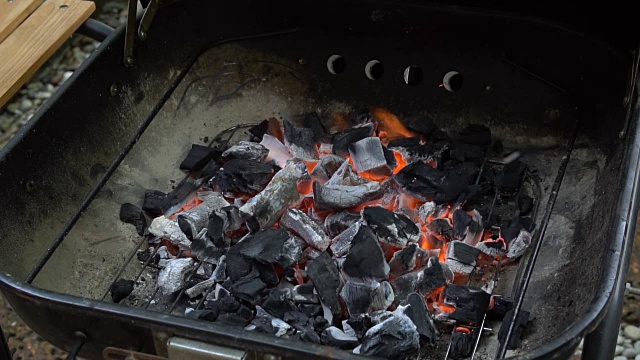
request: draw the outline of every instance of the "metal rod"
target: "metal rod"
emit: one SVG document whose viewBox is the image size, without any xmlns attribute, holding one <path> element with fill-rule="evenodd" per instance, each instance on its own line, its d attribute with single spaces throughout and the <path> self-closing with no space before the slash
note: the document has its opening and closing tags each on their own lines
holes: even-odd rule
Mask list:
<svg viewBox="0 0 640 360">
<path fill-rule="evenodd" d="M 565 154 L 562 159 L 559 170 L 553 185 L 542 222 L 542 226 L 539 230 L 535 239 L 533 249 L 533 253 L 526 265 L 523 282 L 520 288 L 517 296 L 512 319 L 509 323 L 508 330 L 504 342 L 500 343 L 498 351 L 496 355 L 496 359 L 503 359 L 506 355 L 507 350 L 516 322 L 518 316 L 522 308 L 524 299 L 533 271 L 548 225 L 559 191 L 561 185 L 575 144 L 579 127 L 579 121 L 576 121 L 567 145 L 567 149 Z"/>
<path fill-rule="evenodd" d="M 114 283 L 119 279 L 121 275 L 124 271 L 127 266 L 131 261 L 136 254 L 137 252 L 142 246 L 145 241 L 145 237 L 141 237 L 138 242 L 134 248 L 127 257 L 127 259 L 124 266 L 120 268 L 114 277 L 109 287 L 105 292 L 101 299 L 103 302 L 109 293 Z"/>
<path fill-rule="evenodd" d="M 171 313 L 177 306 L 178 302 L 179 302 L 186 291 L 187 287 L 186 286 L 182 288 L 182 289 L 171 306 L 168 311 L 168 313 Z M 185 282 L 188 284 L 197 272 L 201 266 L 203 262 L 199 262 L 194 268 L 193 272 L 189 275 Z"/>
<path fill-rule="evenodd" d="M 68 354 L 66 358 L 66 360 L 74 360 L 76 359 L 86 340 L 86 335 L 80 331 L 76 331 L 75 335 L 76 339 L 76 341 L 73 347 Z"/>
</svg>

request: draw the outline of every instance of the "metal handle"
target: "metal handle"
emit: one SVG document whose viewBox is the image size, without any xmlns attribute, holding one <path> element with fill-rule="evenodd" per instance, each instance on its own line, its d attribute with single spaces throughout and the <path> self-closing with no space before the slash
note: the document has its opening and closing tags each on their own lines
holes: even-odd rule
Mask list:
<svg viewBox="0 0 640 360">
<path fill-rule="evenodd" d="M 168 359 L 173 360 L 182 360 L 186 359 L 193 360 L 242 360 L 246 358 L 247 352 L 243 350 L 228 348 L 216 345 L 209 344 L 189 339 L 177 337 L 171 337 L 167 342 Z"/>
<path fill-rule="evenodd" d="M 3 333 L 1 326 L 0 327 L 0 360 L 9 360 L 13 357 L 12 356 L 11 352 L 8 346 L 8 342 Z"/>
</svg>

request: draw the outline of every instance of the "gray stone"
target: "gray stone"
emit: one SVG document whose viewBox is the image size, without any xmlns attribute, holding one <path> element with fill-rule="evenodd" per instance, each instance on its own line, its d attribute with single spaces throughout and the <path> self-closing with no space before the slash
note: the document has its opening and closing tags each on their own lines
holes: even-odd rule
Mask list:
<svg viewBox="0 0 640 360">
<path fill-rule="evenodd" d="M 618 335 L 617 340 L 617 345 L 622 345 L 625 339 L 622 336 Z"/>
<path fill-rule="evenodd" d="M 612 360 L 628 360 L 626 357 L 622 356 L 617 356 Z"/>
<path fill-rule="evenodd" d="M 19 110 L 19 105 L 15 102 L 8 105 L 7 104 L 6 110 L 10 112 L 15 113 Z"/>
<path fill-rule="evenodd" d="M 22 111 L 26 111 L 32 108 L 33 107 L 33 103 L 31 100 L 27 99 L 23 99 L 21 102 L 21 109 Z"/>
<path fill-rule="evenodd" d="M 621 355 L 624 350 L 624 347 L 623 346 L 617 345 L 615 348 L 615 355 Z"/>
<path fill-rule="evenodd" d="M 628 325 L 624 327 L 624 335 L 628 338 L 632 339 L 633 340 L 640 340 L 640 329 L 636 326 L 630 325 Z"/>
<path fill-rule="evenodd" d="M 640 353 L 640 341 L 636 341 L 634 344 L 634 348 Z"/>
<path fill-rule="evenodd" d="M 635 360 L 640 360 L 640 355 L 637 355 L 635 358 Z"/>
<path fill-rule="evenodd" d="M 639 354 L 637 350 L 633 348 L 630 348 L 623 350 L 622 355 L 628 358 L 633 358 Z"/>
</svg>

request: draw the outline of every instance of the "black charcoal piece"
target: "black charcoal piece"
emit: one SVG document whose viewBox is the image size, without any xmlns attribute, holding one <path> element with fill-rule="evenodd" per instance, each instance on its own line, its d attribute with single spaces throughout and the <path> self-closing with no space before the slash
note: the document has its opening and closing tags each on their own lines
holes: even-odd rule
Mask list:
<svg viewBox="0 0 640 360">
<path fill-rule="evenodd" d="M 523 177 L 523 173 L 526 168 L 526 164 L 519 161 L 515 161 L 503 167 L 502 173 L 496 175 L 495 180 L 495 185 L 501 192 L 510 194 L 514 193 L 518 191 Z"/>
<path fill-rule="evenodd" d="M 415 147 L 420 145 L 420 138 L 418 137 L 411 137 L 407 138 L 401 138 L 392 140 L 387 144 L 388 148 L 406 148 Z"/>
<path fill-rule="evenodd" d="M 166 265 L 159 273 L 157 281 L 157 285 L 162 296 L 171 297 L 183 288 L 186 284 L 186 280 L 187 274 L 193 271 L 195 261 L 191 258 L 178 258 L 167 261 Z"/>
<path fill-rule="evenodd" d="M 230 288 L 231 293 L 239 299 L 246 301 L 254 305 L 260 302 L 261 296 L 262 291 L 266 288 L 266 284 L 261 280 L 258 274 L 252 275 L 251 273 L 243 278 L 233 283 Z"/>
<path fill-rule="evenodd" d="M 462 209 L 458 209 L 454 211 L 452 220 L 453 226 L 453 238 L 459 240 L 463 239 L 467 232 L 469 226 L 473 220 L 469 214 Z"/>
<path fill-rule="evenodd" d="M 269 127 L 269 122 L 268 120 L 264 120 L 257 125 L 256 125 L 250 128 L 248 131 L 257 141 L 261 141 L 264 135 L 268 133 Z"/>
<path fill-rule="evenodd" d="M 361 226 L 361 222 L 355 222 L 348 228 L 341 233 L 333 239 L 330 248 L 334 256 L 339 257 L 343 257 L 347 255 L 351 246 L 353 239 L 358 232 Z"/>
<path fill-rule="evenodd" d="M 433 199 L 434 203 L 441 204 L 456 200 L 461 196 L 466 197 L 467 195 L 462 193 L 468 188 L 468 186 L 473 184 L 479 172 L 479 166 L 472 162 L 464 162 L 446 171 L 446 177 L 442 182 L 438 188 L 437 194 Z"/>
<path fill-rule="evenodd" d="M 194 195 L 204 182 L 202 179 L 194 180 L 187 179 L 187 180 L 182 181 L 169 193 L 167 195 L 162 205 L 162 211 L 167 217 L 173 214 L 185 205 Z"/>
<path fill-rule="evenodd" d="M 426 296 L 431 294 L 435 290 L 446 285 L 447 283 L 447 279 L 443 265 L 435 256 L 429 259 L 428 265 L 422 272 L 422 276 L 419 281 L 415 289 L 420 293 Z"/>
<path fill-rule="evenodd" d="M 522 228 L 517 237 L 509 242 L 508 246 L 508 250 L 506 256 L 511 259 L 514 259 L 522 256 L 530 245 L 532 240 L 532 237 L 530 233 Z"/>
<path fill-rule="evenodd" d="M 308 317 L 303 313 L 297 310 L 289 311 L 287 312 L 282 319 L 286 322 L 291 325 L 296 329 L 300 331 L 310 330 L 313 331 L 313 320 Z"/>
<path fill-rule="evenodd" d="M 287 334 L 292 330 L 291 326 L 281 319 L 273 317 L 268 313 L 260 306 L 256 306 L 256 315 L 250 324 L 245 327 L 245 330 L 254 331 L 270 334 L 279 337 Z"/>
<path fill-rule="evenodd" d="M 427 229 L 429 232 L 437 237 L 442 240 L 447 240 L 453 238 L 453 229 L 448 219 L 436 219 L 427 224 Z"/>
<path fill-rule="evenodd" d="M 121 204 L 119 215 L 120 220 L 126 223 L 134 225 L 138 234 L 142 236 L 144 235 L 147 224 L 146 218 L 144 214 L 141 209 L 134 205 L 129 203 Z"/>
<path fill-rule="evenodd" d="M 275 224 L 282 214 L 284 210 L 292 206 L 301 200 L 301 196 L 297 188 L 297 183 L 308 175 L 306 166 L 303 162 L 289 161 L 284 168 L 276 174 L 262 192 L 254 196 L 244 205 L 240 208 L 240 212 L 245 219 L 251 219 L 253 223 L 257 224 L 260 229 L 266 229 L 271 227 Z"/>
<path fill-rule="evenodd" d="M 521 310 L 518 315 L 514 325 L 512 333 L 507 346 L 507 349 L 512 350 L 518 348 L 520 344 L 523 333 L 525 330 L 529 320 L 530 312 L 523 310 Z M 506 341 L 507 334 L 510 324 L 513 320 L 514 316 L 514 311 L 510 309 L 506 314 L 503 322 L 500 328 L 498 335 L 499 342 L 502 344 Z"/>
<path fill-rule="evenodd" d="M 459 131 L 458 133 L 452 136 L 455 141 L 467 144 L 480 145 L 486 146 L 491 144 L 491 132 L 489 128 L 483 125 L 476 124 L 472 124 Z"/>
<path fill-rule="evenodd" d="M 380 285 L 376 281 L 362 282 L 358 282 L 347 280 L 344 285 L 340 294 L 341 297 L 345 303 L 350 316 L 356 316 L 360 314 L 365 314 L 369 312 L 372 304 L 375 287 Z"/>
<path fill-rule="evenodd" d="M 410 305 L 406 308 L 405 313 L 413 322 L 416 327 L 417 331 L 420 335 L 422 341 L 429 344 L 435 344 L 438 334 L 433 321 L 430 315 L 423 295 L 417 293 L 413 293 L 407 296 L 406 305 Z"/>
<path fill-rule="evenodd" d="M 302 125 L 304 128 L 308 128 L 312 130 L 314 139 L 316 143 L 320 142 L 325 139 L 326 134 L 326 130 L 319 115 L 314 112 L 308 112 L 310 113 L 301 114 L 294 117 L 295 122 Z"/>
<path fill-rule="evenodd" d="M 492 319 L 498 319 L 502 320 L 509 311 L 513 309 L 513 300 L 507 297 L 502 296 L 498 295 L 493 295 L 491 301 L 493 305 L 491 309 L 488 314 Z"/>
<path fill-rule="evenodd" d="M 503 254 L 506 250 L 505 243 L 501 241 L 497 241 L 489 240 L 490 241 L 485 241 L 477 243 L 475 247 L 483 253 L 493 258 Z"/>
<path fill-rule="evenodd" d="M 336 155 L 331 154 L 324 157 L 316 166 L 311 173 L 312 178 L 317 181 L 324 183 L 330 179 L 333 175 L 347 159 Z"/>
<path fill-rule="evenodd" d="M 240 308 L 236 311 L 236 315 L 237 315 L 246 320 L 247 322 L 252 320 L 254 316 L 253 311 L 247 306 L 243 304 L 241 304 Z"/>
<path fill-rule="evenodd" d="M 210 306 L 211 310 L 215 308 L 221 313 L 235 313 L 240 308 L 241 304 L 239 300 L 234 296 L 225 296 L 214 302 L 217 306 Z"/>
<path fill-rule="evenodd" d="M 213 264 L 217 264 L 222 256 L 226 253 L 226 248 L 220 248 L 215 245 L 207 235 L 207 230 L 203 229 L 199 234 L 194 237 L 190 245 L 190 251 L 200 260 Z"/>
<path fill-rule="evenodd" d="M 313 319 L 313 325 L 314 329 L 317 333 L 321 333 L 322 332 L 330 326 L 330 325 L 327 319 L 321 316 L 317 316 L 317 317 Z"/>
<path fill-rule="evenodd" d="M 437 129 L 437 127 L 431 118 L 425 115 L 412 115 L 403 121 L 405 126 L 414 131 L 428 137 Z"/>
<path fill-rule="evenodd" d="M 237 230 L 241 228 L 243 223 L 240 215 L 239 208 L 235 206 L 231 205 L 227 206 L 221 208 L 217 215 L 223 219 L 224 226 L 223 229 L 224 232 L 228 232 Z"/>
<path fill-rule="evenodd" d="M 339 156 L 344 156 L 348 155 L 349 151 L 349 145 L 365 138 L 372 136 L 374 131 L 374 125 L 370 123 L 360 127 L 351 128 L 341 133 L 335 135 L 333 141 L 333 153 Z"/>
<path fill-rule="evenodd" d="M 247 324 L 246 320 L 236 314 L 220 314 L 215 322 L 222 325 L 232 327 L 243 327 Z"/>
<path fill-rule="evenodd" d="M 394 303 L 395 295 L 393 289 L 389 282 L 383 280 L 374 290 L 372 296 L 372 300 L 371 307 L 370 311 L 374 311 L 385 310 Z"/>
<path fill-rule="evenodd" d="M 369 329 L 373 326 L 371 318 L 368 314 L 361 314 L 357 316 L 351 316 L 346 322 L 354 331 L 358 339 L 362 338 L 368 329 Z"/>
<path fill-rule="evenodd" d="M 429 201 L 437 195 L 438 189 L 442 184 L 445 178 L 445 173 L 430 166 L 421 161 L 416 161 L 406 166 L 394 176 L 395 180 L 408 192 L 426 201 Z"/>
<path fill-rule="evenodd" d="M 323 331 L 321 338 L 323 344 L 338 348 L 345 350 L 352 349 L 359 345 L 359 341 L 356 337 L 347 335 L 341 330 L 336 327 L 332 326 Z"/>
<path fill-rule="evenodd" d="M 273 165 L 261 161 L 240 159 L 233 159 L 224 164 L 223 168 L 219 170 L 216 180 L 221 191 L 226 192 L 234 192 L 254 195 L 264 189 L 274 176 L 279 169 Z"/>
<path fill-rule="evenodd" d="M 334 238 L 340 234 L 360 219 L 360 215 L 358 214 L 346 211 L 342 211 L 328 215 L 325 220 L 324 225 L 325 230 L 330 237 Z"/>
<path fill-rule="evenodd" d="M 132 293 L 134 289 L 134 281 L 132 280 L 119 279 L 113 283 L 110 289 L 111 297 L 114 303 L 118 303 L 124 299 Z"/>
<path fill-rule="evenodd" d="M 528 215 L 533 209 L 533 199 L 527 195 L 525 194 L 521 194 L 518 199 L 518 207 L 521 216 Z"/>
<path fill-rule="evenodd" d="M 142 262 L 147 262 L 151 256 L 152 252 L 153 254 L 153 249 L 150 247 L 142 251 L 138 251 L 136 254 L 137 259 Z"/>
<path fill-rule="evenodd" d="M 318 316 L 322 314 L 322 306 L 319 304 L 300 304 L 299 307 L 300 311 L 304 313 L 306 316 L 310 317 L 314 317 Z"/>
<path fill-rule="evenodd" d="M 342 266 L 343 271 L 348 277 L 359 279 L 374 279 L 380 281 L 388 278 L 389 271 L 389 267 L 385 259 L 384 254 L 375 236 L 369 227 L 365 226 L 361 226 L 358 232 L 354 237 L 348 254 Z"/>
<path fill-rule="evenodd" d="M 226 273 L 232 281 L 237 281 L 247 275 L 252 271 L 253 267 L 253 262 L 251 259 L 241 255 L 239 253 L 230 251 L 226 256 Z"/>
<path fill-rule="evenodd" d="M 365 184 L 370 181 L 358 175 L 353 169 L 350 162 L 345 161 L 332 176 L 326 183 L 326 185 L 334 185 L 355 186 Z"/>
<path fill-rule="evenodd" d="M 279 279 L 273 265 L 268 263 L 262 263 L 256 260 L 254 263 L 255 268 L 258 270 L 260 279 L 267 285 L 276 285 L 279 283 Z"/>
<path fill-rule="evenodd" d="M 472 355 L 475 342 L 476 338 L 475 333 L 469 330 L 469 332 L 455 329 L 452 334 L 450 341 L 451 344 L 450 349 L 450 356 L 452 360 L 464 359 L 468 358 Z"/>
<path fill-rule="evenodd" d="M 314 286 L 312 282 L 310 282 L 300 285 L 295 285 L 292 291 L 292 296 L 294 301 L 298 303 L 319 303 L 319 300 L 314 292 Z"/>
<path fill-rule="evenodd" d="M 220 314 L 213 310 L 193 310 L 185 313 L 185 317 L 193 319 L 209 321 L 216 321 L 219 315 Z"/>
<path fill-rule="evenodd" d="M 222 160 L 227 161 L 234 159 L 238 159 L 253 160 L 263 162 L 266 158 L 268 154 L 268 150 L 262 145 L 258 143 L 254 142 L 244 141 L 240 141 L 238 144 L 233 146 L 226 150 L 222 154 Z"/>
<path fill-rule="evenodd" d="M 418 242 L 420 234 L 419 228 L 403 214 L 396 214 L 382 207 L 376 206 L 368 206 L 362 212 L 362 217 L 366 222 L 368 227 L 370 227 L 380 242 L 392 245 L 399 248 L 406 246 L 408 242 Z"/>
<path fill-rule="evenodd" d="M 466 144 L 455 144 L 457 145 L 452 145 L 449 151 L 449 156 L 454 160 L 461 162 L 469 161 L 474 163 L 479 166 L 483 163 L 485 156 L 485 150 L 483 147 L 474 145 Z"/>
<path fill-rule="evenodd" d="M 297 332 L 294 336 L 300 335 L 299 339 L 302 341 L 318 344 L 321 344 L 321 340 L 319 335 L 313 329 L 309 328 L 307 329 L 301 330 Z M 294 337 L 290 337 L 288 338 L 292 338 Z"/>
<path fill-rule="evenodd" d="M 247 236 L 241 241 L 230 248 L 229 254 L 240 254 L 248 258 L 252 258 L 264 263 L 278 263 L 283 267 L 287 267 L 295 264 L 302 258 L 302 250 L 296 242 L 285 229 L 280 228 L 278 229 L 266 229 Z"/>
<path fill-rule="evenodd" d="M 395 252 L 392 258 L 389 263 L 390 268 L 390 272 L 393 276 L 397 277 L 406 273 L 413 271 L 416 265 L 417 256 L 419 251 L 417 244 L 409 244 L 409 245 L 400 250 Z"/>
<path fill-rule="evenodd" d="M 318 151 L 315 142 L 313 130 L 309 128 L 295 128 L 291 122 L 284 120 L 284 132 L 285 144 L 293 156 L 302 159 L 318 159 Z"/>
<path fill-rule="evenodd" d="M 444 302 L 455 307 L 455 311 L 446 315 L 450 318 L 465 324 L 472 325 L 480 324 L 489 308 L 491 296 L 480 288 L 448 284 L 445 293 L 445 298 Z"/>
<path fill-rule="evenodd" d="M 312 260 L 316 258 L 322 252 L 310 246 L 307 246 L 303 252 L 303 259 L 307 260 Z"/>
<path fill-rule="evenodd" d="M 311 279 L 322 302 L 331 312 L 334 316 L 339 316 L 342 311 L 338 295 L 342 287 L 342 279 L 339 271 L 330 255 L 326 252 L 322 252 L 318 257 L 307 264 L 307 270 L 309 278 Z"/>
<path fill-rule="evenodd" d="M 185 159 L 181 162 L 180 167 L 181 170 L 196 171 L 202 169 L 206 165 L 209 160 L 213 159 L 220 154 L 219 150 L 209 147 L 196 144 L 193 144 Z"/>
<path fill-rule="evenodd" d="M 453 271 L 459 273 L 468 274 L 472 271 L 476 264 L 476 260 L 481 252 L 478 248 L 468 245 L 460 241 L 453 241 L 449 243 L 447 254 L 447 263 L 452 270 Z"/>
<path fill-rule="evenodd" d="M 316 181 L 313 184 L 313 191 L 315 203 L 315 207 L 320 210 L 339 210 L 351 208 L 366 202 L 378 199 L 384 195 L 384 193 L 379 183 L 373 181 L 354 186 L 340 185 L 333 185 L 327 184 L 323 185 Z"/>
<path fill-rule="evenodd" d="M 307 244 L 321 251 L 325 251 L 329 247 L 331 240 L 325 233 L 322 227 L 311 219 L 303 211 L 296 209 L 287 209 L 280 220 L 280 226 L 282 226 L 301 237 Z"/>
<path fill-rule="evenodd" d="M 219 248 L 223 248 L 228 244 L 225 240 L 224 228 L 225 226 L 224 220 L 214 212 L 212 212 L 209 217 L 208 221 L 207 230 L 207 235 L 212 243 Z"/>
<path fill-rule="evenodd" d="M 356 170 L 358 174 L 367 173 L 379 176 L 387 176 L 391 174 L 391 170 L 387 165 L 387 160 L 379 137 L 368 137 L 352 143 L 348 146 L 350 156 L 354 164 Z"/>
<path fill-rule="evenodd" d="M 513 239 L 514 239 L 518 236 L 523 227 L 520 222 L 520 216 L 516 216 L 507 224 L 501 226 L 501 233 L 502 237 L 508 245 Z"/>
<path fill-rule="evenodd" d="M 146 190 L 142 207 L 142 209 L 148 213 L 153 216 L 160 216 L 163 212 L 163 206 L 167 198 L 167 194 L 157 190 Z"/>
<path fill-rule="evenodd" d="M 288 312 L 296 311 L 296 308 L 291 301 L 288 294 L 284 291 L 280 289 L 275 289 L 264 299 L 262 306 L 265 310 L 273 316 L 280 318 L 284 318 L 285 314 Z"/>
<path fill-rule="evenodd" d="M 414 324 L 409 317 L 404 314 L 404 307 L 399 307 L 393 314 L 393 315 L 377 325 L 373 326 L 367 331 L 362 339 L 362 344 L 360 348 L 360 354 L 390 359 L 391 358 L 401 358 L 414 352 L 419 350 L 420 346 L 419 341 L 419 335 Z"/>
</svg>

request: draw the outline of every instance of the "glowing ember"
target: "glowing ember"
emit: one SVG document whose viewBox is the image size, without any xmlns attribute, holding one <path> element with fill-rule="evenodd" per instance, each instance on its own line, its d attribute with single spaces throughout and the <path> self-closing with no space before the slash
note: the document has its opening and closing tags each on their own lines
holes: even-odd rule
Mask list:
<svg viewBox="0 0 640 360">
<path fill-rule="evenodd" d="M 413 132 L 406 128 L 397 117 L 386 109 L 378 108 L 376 108 L 371 111 L 374 119 L 377 124 L 379 132 L 389 141 L 404 138 L 417 136 Z"/>
</svg>

